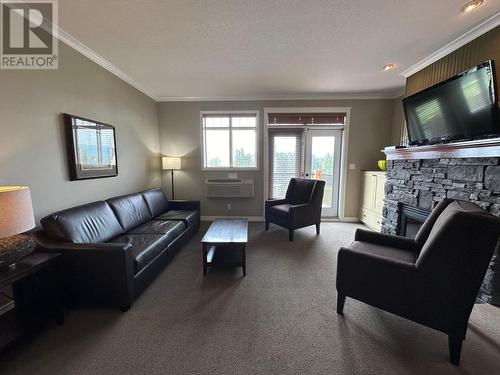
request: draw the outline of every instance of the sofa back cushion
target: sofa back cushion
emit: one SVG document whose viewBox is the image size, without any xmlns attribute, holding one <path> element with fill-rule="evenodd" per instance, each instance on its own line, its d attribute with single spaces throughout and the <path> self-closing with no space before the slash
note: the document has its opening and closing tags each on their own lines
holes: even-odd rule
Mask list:
<svg viewBox="0 0 500 375">
<path fill-rule="evenodd" d="M 157 188 L 158 189 L 153 189 L 142 192 L 143 197 L 147 205 L 152 216 L 153 217 L 159 216 L 159 215 L 163 214 L 169 210 L 169 202 L 164 193 L 161 189 Z"/>
<path fill-rule="evenodd" d="M 46 234 L 54 240 L 76 243 L 86 243 L 105 242 L 117 236 L 123 234 L 123 230 L 114 213 L 108 204 L 102 201 L 92 203 L 75 207 L 48 215 L 41 220 L 41 224 Z"/>
<path fill-rule="evenodd" d="M 128 195 L 116 197 L 106 200 L 115 214 L 124 231 L 126 232 L 146 222 L 152 218 L 151 214 L 141 193 L 137 193 Z"/>
</svg>

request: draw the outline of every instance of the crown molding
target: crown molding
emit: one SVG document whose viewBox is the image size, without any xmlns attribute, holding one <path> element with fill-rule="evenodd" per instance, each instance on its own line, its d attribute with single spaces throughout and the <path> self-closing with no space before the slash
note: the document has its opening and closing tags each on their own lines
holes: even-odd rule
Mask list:
<svg viewBox="0 0 500 375">
<path fill-rule="evenodd" d="M 161 96 L 157 97 L 157 101 L 162 102 L 191 102 L 214 101 L 282 101 L 287 100 L 291 101 L 296 100 L 347 100 L 370 99 L 394 99 L 400 97 L 404 92 L 404 88 L 402 87 L 388 94 L 360 93 L 319 94 L 287 95 L 266 95 L 244 96 L 231 96 L 209 97 L 167 97 Z"/>
<path fill-rule="evenodd" d="M 459 37 L 455 39 L 427 57 L 400 73 L 400 75 L 406 78 L 412 75 L 449 54 L 454 51 L 475 39 L 489 31 L 500 25 L 500 12 L 498 12 L 474 27 Z"/>
<path fill-rule="evenodd" d="M 116 76 L 152 99 L 158 101 L 156 96 L 149 90 L 140 84 L 128 75 L 109 61 L 68 33 L 58 26 L 58 39 L 91 60 L 92 61 Z"/>
</svg>

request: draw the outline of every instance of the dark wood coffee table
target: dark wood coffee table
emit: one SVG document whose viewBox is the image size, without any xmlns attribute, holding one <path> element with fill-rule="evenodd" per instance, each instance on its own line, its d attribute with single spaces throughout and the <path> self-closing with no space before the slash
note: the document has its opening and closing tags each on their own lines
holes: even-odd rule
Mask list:
<svg viewBox="0 0 500 375">
<path fill-rule="evenodd" d="M 225 266 L 242 267 L 243 274 L 246 276 L 246 247 L 248 239 L 248 221 L 245 219 L 218 219 L 213 222 L 201 241 L 203 254 L 203 273 L 206 275 L 208 267 Z"/>
</svg>

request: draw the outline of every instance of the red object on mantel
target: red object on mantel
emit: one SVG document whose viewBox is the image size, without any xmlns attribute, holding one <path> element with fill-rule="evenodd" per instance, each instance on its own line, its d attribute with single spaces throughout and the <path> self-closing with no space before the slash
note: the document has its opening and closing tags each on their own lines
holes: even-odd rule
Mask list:
<svg viewBox="0 0 500 375">
<path fill-rule="evenodd" d="M 387 160 L 429 159 L 452 158 L 496 157 L 500 157 L 500 138 L 486 139 L 452 143 L 427 145 L 421 146 L 401 148 L 387 148 L 381 151 L 386 154 Z"/>
</svg>

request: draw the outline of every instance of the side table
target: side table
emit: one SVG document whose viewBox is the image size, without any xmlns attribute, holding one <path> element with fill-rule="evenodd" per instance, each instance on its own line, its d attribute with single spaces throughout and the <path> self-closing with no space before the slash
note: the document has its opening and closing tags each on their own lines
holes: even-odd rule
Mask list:
<svg viewBox="0 0 500 375">
<path fill-rule="evenodd" d="M 24 336 L 33 332 L 48 320 L 52 320 L 61 325 L 64 321 L 61 289 L 58 278 L 58 261 L 61 254 L 33 253 L 18 262 L 15 266 L 7 268 L 0 268 L 0 350 L 4 350 Z"/>
</svg>

